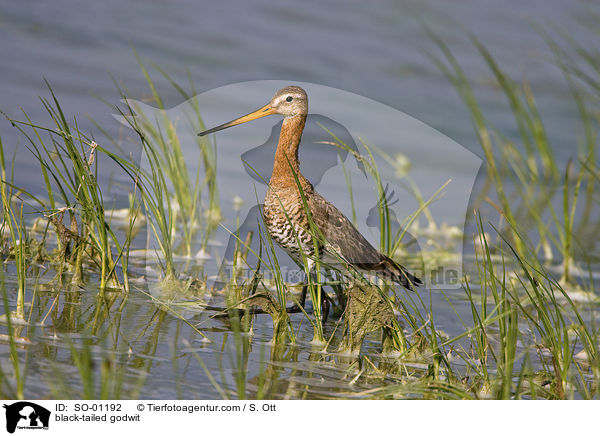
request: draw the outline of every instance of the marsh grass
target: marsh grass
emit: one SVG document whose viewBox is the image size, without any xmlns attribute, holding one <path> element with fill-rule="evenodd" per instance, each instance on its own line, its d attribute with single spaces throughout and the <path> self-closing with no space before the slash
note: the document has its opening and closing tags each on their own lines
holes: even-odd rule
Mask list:
<svg viewBox="0 0 600 436">
<path fill-rule="evenodd" d="M 571 42 L 577 61 L 549 38 L 557 64 L 565 74 L 582 122 L 579 157 L 564 165 L 557 159 L 529 84 L 511 80 L 481 43 L 472 36 L 473 45 L 481 55 L 513 115 L 519 136 L 513 140 L 489 123 L 463 70 L 445 42 L 430 32 L 442 55 L 431 58 L 456 88 L 469 111 L 486 161 L 488 182 L 476 207 L 492 207 L 500 216 L 493 224 L 474 214 L 473 257 L 472 274 L 464 275 L 462 291 L 439 291 L 464 328 L 452 337 L 442 331 L 434 313 L 434 291 L 426 288 L 416 293 L 398 294 L 384 282 L 371 282 L 350 267 L 326 264 L 318 257 L 303 252 L 302 261 L 313 305 L 290 317 L 284 309 L 297 300 L 283 277 L 273 241 L 264 228 L 251 235 L 230 234 L 237 240 L 232 274 L 224 279 L 223 297 L 228 331 L 218 344 L 204 327 L 210 318 L 190 319 L 182 314 L 189 306 L 208 307 L 193 298 L 205 284 L 202 272 L 174 261 L 177 256 L 192 258 L 195 250 L 205 249 L 221 216 L 216 178 L 216 144 L 196 137 L 199 154 L 198 172 L 193 174 L 185 160 L 176 122 L 170 120 L 149 70 L 139 62 L 162 119 L 150 119 L 128 101 L 120 113 L 135 133 L 148 166 L 141 168 L 135 161 L 101 145 L 79 130 L 76 119 L 69 122 L 53 92 L 42 103 L 53 123 L 51 128 L 37 125 L 25 115 L 25 121 L 9 120 L 17 127 L 40 168 L 46 201 L 16 187 L 0 141 L 3 253 L 16 275 L 14 293 L 1 284 L 11 375 L 1 366 L 0 395 L 22 399 L 28 392 L 29 355 L 21 350 L 34 327 L 16 322 L 28 319 L 25 296 L 31 294 L 30 307 L 46 307 L 44 318 L 74 326 L 73 312 L 78 302 L 66 293 L 68 284 L 89 285 L 91 276 L 98 279 L 98 298 L 87 327 L 95 334 L 119 336 L 120 315 L 131 289 L 147 298 L 149 315 L 140 326 L 141 351 L 128 362 L 119 360 L 125 346 L 85 340 L 68 342 L 70 361 L 81 383 L 73 390 L 59 367 L 50 392 L 61 397 L 96 398 L 138 397 L 147 383 L 153 361 L 140 356 L 155 356 L 167 319 L 176 319 L 177 327 L 171 352 L 174 372 L 180 374 L 180 343 L 189 344 L 189 338 L 179 337 L 184 328 L 221 356 L 217 363 L 209 364 L 195 349 L 184 354 L 198 364 L 210 384 L 221 398 L 306 397 L 312 386 L 287 380 L 293 374 L 304 380 L 320 379 L 320 370 L 301 370 L 299 334 L 308 322 L 314 336 L 308 361 L 341 369 L 345 395 L 372 398 L 587 398 L 598 398 L 600 379 L 600 336 L 595 318 L 597 308 L 572 299 L 574 290 L 594 295 L 594 222 L 598 199 L 595 188 L 600 179 L 596 155 L 597 123 L 594 102 L 584 97 L 586 89 L 598 91 L 598 62 L 592 54 Z M 390 217 L 391 204 L 377 163 L 380 158 L 392 167 L 402 164 L 373 145 L 361 142 L 361 153 L 349 148 L 332 134 L 331 144 L 347 151 L 366 169 L 378 198 L 379 248 L 398 260 L 408 227 L 424 217 L 431 232 L 445 224 L 435 222 L 428 208 L 442 193 L 447 183 L 426 199 L 406 173 L 400 181 L 419 204 L 394 234 Z M 365 334 L 368 340 L 351 349 L 343 347 L 348 334 L 348 286 L 368 286 L 393 315 L 384 327 Z M 129 257 L 135 227 L 144 216 L 157 246 L 162 276 L 161 296 L 131 287 Z M 128 225 L 121 231 L 115 230 L 97 178 L 102 159 L 109 160 L 130 179 Z M 255 376 L 249 362 L 256 332 L 251 310 L 258 305 L 274 319 L 270 344 L 261 344 L 261 368 Z M 28 281 L 32 274 L 34 262 L 56 272 L 56 295 L 42 300 Z M 315 253 L 327 243 L 312 219 L 307 200 L 294 173 L 313 236 Z M 335 323 L 322 324 L 322 297 L 330 287 L 335 292 L 327 297 L 337 302 Z M 259 260 L 249 280 L 239 280 L 250 252 Z M 199 107 L 193 106 L 188 123 L 199 131 L 204 129 Z M 154 67 L 186 100 L 195 92 L 188 93 L 160 69 Z M 43 217 L 45 228 L 41 241 L 29 216 Z M 55 317 L 62 292 L 66 304 L 61 317 Z M 140 372 L 133 381 L 123 373 L 132 366 Z M 352 205 L 352 179 L 344 172 Z M 107 135 L 106 140 L 118 150 L 119 141 Z M 252 239 L 260 241 L 258 252 L 251 251 Z M 178 397 L 185 385 L 176 379 Z M 468 316 L 464 317 L 458 304 L 466 305 Z M 378 341 L 378 352 L 366 351 Z M 278 361 L 294 367 L 284 371 Z M 589 274 L 573 273 L 587 267 Z"/>
<path fill-rule="evenodd" d="M 207 139 L 192 135 L 200 153 L 197 172 L 192 179 L 184 154 L 178 129 L 179 124 L 184 124 L 192 131 L 203 131 L 204 126 L 197 101 L 191 97 L 195 94 L 194 86 L 190 82 L 191 94 L 175 82 L 171 77 L 158 67 L 154 67 L 191 106 L 191 111 L 186 111 L 185 120 L 171 120 L 168 114 L 149 71 L 138 57 L 138 62 L 152 94 L 152 98 L 159 110 L 154 112 L 158 119 L 152 119 L 127 99 L 125 91 L 121 90 L 126 107 L 125 111 L 118 109 L 123 118 L 138 135 L 144 149 L 144 157 L 143 161 L 147 161 L 149 168 L 141 167 L 137 173 L 130 165 L 129 168 L 138 180 L 144 180 L 141 196 L 151 218 L 151 227 L 160 251 L 164 263 L 163 267 L 167 278 L 176 278 L 173 256 L 178 254 L 191 258 L 194 254 L 193 249 L 206 250 L 208 241 L 220 221 L 221 216 L 216 177 L 216 148 Z M 195 240 L 199 234 L 202 239 L 201 247 L 195 247 Z M 183 236 L 177 244 L 174 236 L 180 232 Z"/>
<path fill-rule="evenodd" d="M 97 166 L 96 153 L 103 151 L 95 142 L 78 130 L 76 120 L 73 125 L 69 124 L 55 95 L 50 87 L 51 101 L 42 98 L 42 103 L 55 125 L 53 129 L 36 125 L 25 115 L 27 121 L 10 120 L 28 142 L 26 146 L 40 165 L 48 201 L 44 202 L 31 194 L 27 194 L 35 205 L 35 210 L 52 223 L 58 246 L 57 260 L 61 266 L 57 276 L 60 280 L 62 273 L 62 265 L 69 265 L 72 273 L 72 283 L 80 283 L 83 279 L 83 271 L 84 263 L 91 263 L 100 270 L 100 289 L 127 287 L 127 270 L 126 266 L 128 245 L 130 238 L 125 238 L 125 245 L 117 237 L 106 220 L 103 195 L 97 182 Z M 119 260 L 125 267 L 121 279 L 117 274 L 117 264 Z M 70 222 L 68 228 L 64 221 L 65 216 L 69 216 Z M 48 135 L 48 141 L 41 138 L 44 134 Z"/>
<path fill-rule="evenodd" d="M 2 224 L 0 228 L 2 236 L 7 231 L 10 237 L 11 246 L 9 249 L 14 257 L 18 280 L 17 298 L 16 309 L 13 315 L 17 320 L 25 320 L 25 312 L 24 305 L 27 267 L 26 251 L 27 247 L 27 231 L 24 220 L 23 213 L 23 202 L 19 201 L 14 190 L 12 183 L 3 183 L 0 187 L 0 193 L 2 198 L 3 214 Z M 14 163 L 11 167 L 11 173 L 10 178 L 7 176 L 4 149 L 0 138 L 0 170 L 3 181 L 12 181 L 14 173 Z M 9 316 L 7 310 L 7 321 Z"/>
<path fill-rule="evenodd" d="M 10 357 L 12 373 L 7 373 L 5 365 L 0 365 L 0 374 L 1 378 L 0 389 L 0 393 L 6 397 L 24 399 L 24 395 L 27 376 L 27 361 L 22 363 L 19 353 L 18 344 L 23 327 L 13 324 L 13 312 L 11 312 L 4 278 L 4 273 L 2 270 L 0 278 L 3 278 L 0 288 L 2 292 L 2 299 L 4 311 L 3 321 L 6 323 L 8 334 L 8 353 Z M 23 320 L 17 318 L 17 322 Z M 19 315 L 17 310 L 17 316 Z"/>
<path fill-rule="evenodd" d="M 499 89 L 506 98 L 519 133 L 520 143 L 516 144 L 487 120 L 465 73 L 445 43 L 432 32 L 428 32 L 442 53 L 441 57 L 430 55 L 431 59 L 454 85 L 470 113 L 486 161 L 487 173 L 499 202 L 498 206 L 484 193 L 479 195 L 495 207 L 507 223 L 507 230 L 516 229 L 526 236 L 528 241 L 537 241 L 531 262 L 544 257 L 551 261 L 557 252 L 562 259 L 562 284 L 577 287 L 571 275 L 575 246 L 579 249 L 579 256 L 587 257 L 592 247 L 584 242 L 584 235 L 593 209 L 595 180 L 585 170 L 595 163 L 596 133 L 597 128 L 581 90 L 573 75 L 581 77 L 582 73 L 559 46 L 546 35 L 546 39 L 555 54 L 557 64 L 563 72 L 580 116 L 584 141 L 575 136 L 572 141 L 579 144 L 579 162 L 569 161 L 563 166 L 556 158 L 529 83 L 518 84 L 505 73 L 484 45 L 471 35 L 471 40 L 487 65 Z M 530 255 L 523 238 L 514 237 L 513 246 L 521 256 Z M 593 62 L 584 49 L 583 59 L 588 63 Z M 534 224 L 531 229 L 524 229 L 523 222 L 530 222 Z M 562 190 L 562 201 L 556 205 L 554 201 Z M 581 202 L 580 191 L 582 187 L 585 194 L 583 208 Z M 590 76 L 584 76 L 582 80 L 590 85 Z M 582 50 L 579 46 L 575 52 Z"/>
<path fill-rule="evenodd" d="M 416 394 L 429 398 L 491 398 L 500 399 L 537 398 L 598 398 L 597 384 L 599 335 L 596 327 L 591 327 L 584 320 L 579 306 L 572 301 L 556 279 L 547 272 L 527 263 L 502 234 L 503 248 L 500 259 L 494 261 L 483 222 L 478 215 L 477 220 L 479 227 L 475 242 L 482 248 L 477 261 L 480 276 L 475 280 L 465 279 L 464 291 L 471 310 L 471 320 L 463 319 L 455 312 L 464 325 L 465 333 L 451 338 L 434 329 L 423 329 L 422 339 L 428 343 L 428 349 L 432 353 L 426 374 L 412 378 L 398 387 L 386 387 L 381 392 L 394 398 Z M 585 361 L 574 359 L 574 354 L 583 350 L 586 356 Z M 416 374 L 408 363 L 408 374 Z M 435 365 L 436 353 L 440 364 Z M 508 265 L 517 265 L 516 271 Z"/>
</svg>

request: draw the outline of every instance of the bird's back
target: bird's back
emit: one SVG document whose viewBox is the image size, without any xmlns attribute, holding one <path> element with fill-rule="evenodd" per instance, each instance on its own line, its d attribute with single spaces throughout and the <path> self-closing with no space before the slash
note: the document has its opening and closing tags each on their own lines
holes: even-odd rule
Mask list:
<svg viewBox="0 0 600 436">
<path fill-rule="evenodd" d="M 333 205 L 320 195 L 311 186 L 304 190 L 304 196 L 311 218 L 318 233 L 317 238 L 323 238 L 320 256 L 325 252 L 335 261 L 352 265 L 361 270 L 381 273 L 388 276 L 410 290 L 422 283 L 419 279 L 406 271 L 406 269 L 375 249 L 347 218 Z M 281 189 L 269 189 L 265 200 L 264 215 L 267 228 L 273 238 L 297 263 L 302 264 L 300 249 L 310 256 L 314 253 L 313 235 L 302 197 L 297 186 Z"/>
</svg>

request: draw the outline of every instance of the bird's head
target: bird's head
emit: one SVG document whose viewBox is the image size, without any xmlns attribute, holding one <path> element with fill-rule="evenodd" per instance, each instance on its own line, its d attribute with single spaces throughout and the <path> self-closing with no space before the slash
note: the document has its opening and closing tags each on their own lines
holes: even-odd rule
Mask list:
<svg viewBox="0 0 600 436">
<path fill-rule="evenodd" d="M 306 115 L 308 111 L 308 98 L 306 92 L 301 87 L 295 86 L 289 86 L 279 90 L 272 98 L 268 105 L 269 106 L 274 109 L 274 113 L 282 115 L 285 117 L 300 115 Z"/>
</svg>

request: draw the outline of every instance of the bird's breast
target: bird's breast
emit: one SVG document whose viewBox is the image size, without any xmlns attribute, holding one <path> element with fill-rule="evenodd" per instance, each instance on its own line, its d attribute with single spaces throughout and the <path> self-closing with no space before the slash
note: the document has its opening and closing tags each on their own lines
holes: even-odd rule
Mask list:
<svg viewBox="0 0 600 436">
<path fill-rule="evenodd" d="M 269 189 L 265 198 L 263 213 L 266 227 L 272 238 L 289 254 L 297 261 L 301 258 L 299 250 L 301 250 L 308 254 L 313 250 L 312 238 L 310 233 L 308 220 L 302 199 L 296 189 Z"/>
</svg>

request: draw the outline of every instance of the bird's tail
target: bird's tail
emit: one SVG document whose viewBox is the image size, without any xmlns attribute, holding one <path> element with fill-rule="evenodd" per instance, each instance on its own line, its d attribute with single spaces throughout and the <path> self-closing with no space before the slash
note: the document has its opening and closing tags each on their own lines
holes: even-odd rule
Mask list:
<svg viewBox="0 0 600 436">
<path fill-rule="evenodd" d="M 388 257 L 383 255 L 383 259 L 380 263 L 382 272 L 390 277 L 394 281 L 398 283 L 408 290 L 412 291 L 416 290 L 414 288 L 419 286 L 423 283 L 421 279 L 412 274 L 405 268 Z"/>
</svg>

